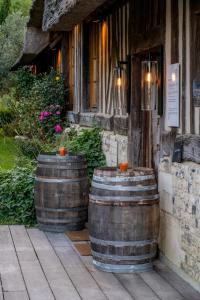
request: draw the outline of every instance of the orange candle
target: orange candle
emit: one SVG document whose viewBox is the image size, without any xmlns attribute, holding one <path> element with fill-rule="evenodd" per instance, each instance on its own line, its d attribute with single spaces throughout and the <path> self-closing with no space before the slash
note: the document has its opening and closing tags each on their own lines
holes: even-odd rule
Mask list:
<svg viewBox="0 0 200 300">
<path fill-rule="evenodd" d="M 122 163 L 119 165 L 121 173 L 122 172 L 126 172 L 128 168 L 128 163 L 126 162 L 127 163 Z"/>
<path fill-rule="evenodd" d="M 62 146 L 59 150 L 60 157 L 61 156 L 65 156 L 66 154 L 66 149 L 63 147 Z"/>
</svg>

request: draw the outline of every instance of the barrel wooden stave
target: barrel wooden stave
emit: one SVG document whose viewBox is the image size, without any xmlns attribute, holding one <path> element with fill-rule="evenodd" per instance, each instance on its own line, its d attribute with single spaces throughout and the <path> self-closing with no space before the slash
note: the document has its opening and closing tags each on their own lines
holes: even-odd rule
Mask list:
<svg viewBox="0 0 200 300">
<path fill-rule="evenodd" d="M 147 269 L 151 267 L 151 263 L 156 254 L 159 223 L 159 198 L 157 192 L 157 186 L 153 170 L 139 169 L 128 171 L 124 175 L 120 174 L 114 169 L 97 169 L 94 174 L 94 179 L 91 190 L 89 206 L 89 228 L 91 240 L 91 244 L 94 264 L 101 270 L 112 272 L 132 272 Z M 144 190 L 142 183 L 142 176 L 144 179 Z M 98 183 L 99 187 L 96 185 L 93 183 Z M 109 185 L 106 191 L 106 185 Z"/>
<path fill-rule="evenodd" d="M 38 158 L 38 165 L 36 173 L 35 188 L 35 196 L 36 214 L 40 229 L 47 231 L 60 232 L 67 230 L 79 230 L 83 229 L 87 218 L 88 198 L 89 188 L 87 175 L 86 162 L 84 158 L 80 156 L 78 157 L 68 156 L 64 157 L 44 155 L 40 155 Z"/>
</svg>

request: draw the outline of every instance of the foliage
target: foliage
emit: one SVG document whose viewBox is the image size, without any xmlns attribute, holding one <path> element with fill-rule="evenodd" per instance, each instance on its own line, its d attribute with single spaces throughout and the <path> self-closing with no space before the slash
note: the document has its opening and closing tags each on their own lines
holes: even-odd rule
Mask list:
<svg viewBox="0 0 200 300">
<path fill-rule="evenodd" d="M 0 140 L 0 168 L 7 170 L 12 168 L 15 166 L 16 148 L 15 142 L 13 138 L 3 137 L 1 135 Z"/>
<path fill-rule="evenodd" d="M 22 49 L 24 37 L 24 29 L 27 19 L 27 18 L 22 16 L 20 12 L 16 12 L 8 16 L 5 21 L 1 26 L 0 24 L 0 75 L 3 79 L 3 76 L 7 76 L 9 70 L 16 61 L 19 56 Z"/>
<path fill-rule="evenodd" d="M 13 119 L 13 116 L 12 112 L 7 109 L 1 110 L 0 108 L 0 128 L 7 124 L 11 123 Z"/>
<path fill-rule="evenodd" d="M 36 159 L 39 154 L 39 153 L 44 152 L 46 148 L 45 147 L 44 143 L 40 142 L 39 140 L 35 138 L 31 139 L 24 139 L 20 138 L 16 140 L 17 152 L 19 157 L 25 157 L 31 160 L 32 160 Z"/>
<path fill-rule="evenodd" d="M 15 107 L 15 113 L 18 119 L 18 131 L 19 135 L 24 135 L 31 139 L 36 138 L 48 143 L 54 139 L 55 139 L 56 134 L 60 134 L 64 125 L 64 117 L 65 91 L 64 83 L 61 77 L 53 70 L 48 74 L 44 74 L 37 76 L 32 75 L 30 69 L 26 67 L 19 70 L 16 74 L 16 95 L 17 101 Z"/>
<path fill-rule="evenodd" d="M 30 0 L 11 0 L 10 13 L 19 11 L 21 12 L 23 16 L 27 16 L 29 12 L 32 1 Z"/>
<path fill-rule="evenodd" d="M 26 66 L 21 68 L 16 72 L 15 81 L 15 86 L 16 90 L 15 95 L 19 100 L 22 98 L 28 98 L 31 96 L 32 90 L 33 87 L 36 80 L 36 76 L 32 74 L 31 69 L 30 67 Z"/>
<path fill-rule="evenodd" d="M 24 168 L 17 168 L 12 170 L 6 171 L 0 170 L 0 183 L 1 181 L 0 190 L 0 222 L 6 224 L 12 223 L 18 224 L 31 225 L 35 224 L 34 194 L 33 192 L 34 182 L 34 173 L 32 169 Z"/>
<path fill-rule="evenodd" d="M 68 151 L 74 154 L 80 154 L 78 153 L 85 155 L 88 165 L 88 175 L 91 179 L 95 168 L 105 166 L 106 163 L 105 156 L 102 150 L 102 146 L 101 131 L 99 128 L 95 127 L 91 129 L 84 129 L 76 130 L 75 128 L 67 129 L 68 133 L 67 132 L 68 138 L 63 143 L 63 145 L 67 147 Z"/>
<path fill-rule="evenodd" d="M 2 24 L 4 22 L 7 17 L 9 13 L 11 2 L 11 0 L 4 0 L 0 2 L 0 24 Z"/>
</svg>

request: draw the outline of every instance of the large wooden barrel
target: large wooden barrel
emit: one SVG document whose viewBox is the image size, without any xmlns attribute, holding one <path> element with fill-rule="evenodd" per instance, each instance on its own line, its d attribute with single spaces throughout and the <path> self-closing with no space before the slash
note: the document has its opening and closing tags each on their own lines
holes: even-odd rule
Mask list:
<svg viewBox="0 0 200 300">
<path fill-rule="evenodd" d="M 87 219 L 89 189 L 89 185 L 87 175 L 87 168 L 86 161 L 83 156 L 66 156 L 62 157 L 58 155 L 43 154 L 38 156 L 38 162 L 35 181 L 35 203 L 37 219 L 40 229 L 45 231 L 60 232 L 67 230 L 82 230 Z"/>
<path fill-rule="evenodd" d="M 89 198 L 89 229 L 93 259 L 94 265 L 103 271 L 121 273 L 127 273 L 146 270 L 152 268 L 152 262 L 157 253 L 157 242 L 159 227 L 159 198 L 154 171 L 152 169 L 138 168 L 129 170 L 121 174 L 116 168 L 102 168 L 95 170 L 93 178 L 91 192 Z"/>
</svg>

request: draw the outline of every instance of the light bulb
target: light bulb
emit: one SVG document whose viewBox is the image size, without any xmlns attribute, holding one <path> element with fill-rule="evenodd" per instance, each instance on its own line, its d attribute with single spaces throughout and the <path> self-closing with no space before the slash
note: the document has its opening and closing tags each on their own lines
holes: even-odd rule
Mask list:
<svg viewBox="0 0 200 300">
<path fill-rule="evenodd" d="M 122 86 L 122 79 L 123 78 L 119 77 L 117 79 L 117 86 L 120 87 Z"/>
<path fill-rule="evenodd" d="M 176 80 L 176 74 L 174 73 L 172 73 L 172 81 L 175 82 Z"/>
<path fill-rule="evenodd" d="M 151 78 L 152 76 L 150 72 L 148 72 L 147 75 L 147 82 L 151 82 Z"/>
</svg>

